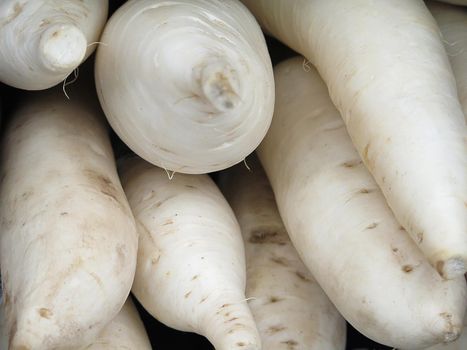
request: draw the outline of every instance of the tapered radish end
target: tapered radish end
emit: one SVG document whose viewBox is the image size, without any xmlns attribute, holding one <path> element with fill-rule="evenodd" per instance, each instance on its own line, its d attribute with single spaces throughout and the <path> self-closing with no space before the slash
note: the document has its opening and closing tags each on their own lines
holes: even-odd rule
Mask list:
<svg viewBox="0 0 467 350">
<path fill-rule="evenodd" d="M 436 264 L 436 268 L 440 275 L 445 279 L 454 279 L 459 277 L 463 275 L 467 272 L 467 263 L 464 258 L 458 257 L 453 257 L 446 260 L 439 260 Z"/>
<path fill-rule="evenodd" d="M 39 46 L 41 58 L 45 66 L 52 71 L 60 72 L 71 71 L 81 63 L 85 55 L 87 47 L 87 41 L 83 33 L 76 26 L 65 24 L 58 24 L 48 27 L 42 34 Z"/>
</svg>

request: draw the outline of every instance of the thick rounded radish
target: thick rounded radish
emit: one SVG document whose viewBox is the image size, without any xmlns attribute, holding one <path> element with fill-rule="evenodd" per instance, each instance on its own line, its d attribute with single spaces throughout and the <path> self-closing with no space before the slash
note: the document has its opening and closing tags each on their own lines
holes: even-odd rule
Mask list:
<svg viewBox="0 0 467 350">
<path fill-rule="evenodd" d="M 456 79 L 458 93 L 462 108 L 467 121 L 467 37 L 465 34 L 467 31 L 467 9 L 465 8 L 441 3 L 437 1 L 427 1 L 428 8 L 435 18 L 441 31 L 443 37 L 443 41 Z"/>
<path fill-rule="evenodd" d="M 256 148 L 264 136 L 271 122 L 274 99 L 274 87 L 271 62 L 260 27 L 247 9 L 237 0 L 130 0 L 117 11 L 108 22 L 101 40 L 106 44 L 99 47 L 96 59 L 96 82 L 101 104 L 110 123 L 116 132 L 131 149 L 146 160 L 163 168 L 182 173 L 205 173 L 226 168 L 241 161 Z"/>
<path fill-rule="evenodd" d="M 376 183 L 362 163 L 346 131 L 342 119 L 330 100 L 326 86 L 312 67 L 304 71 L 302 58 L 295 58 L 276 66 L 276 108 L 272 125 L 258 151 L 259 157 L 270 180 L 284 225 L 303 261 L 341 314 L 360 332 L 377 342 L 399 348 L 415 349 L 455 340 L 460 334 L 467 298 L 465 277 L 446 281 L 434 270 L 414 243 L 395 219 Z"/>
<path fill-rule="evenodd" d="M 28 90 L 38 90 L 50 88 L 63 80 L 85 59 L 94 51 L 102 29 L 107 18 L 108 8 L 108 0 L 0 0 L 0 81 L 15 87 Z"/>
<path fill-rule="evenodd" d="M 91 343 L 110 320 L 116 316 L 130 292 L 136 265 L 138 239 L 134 220 L 119 181 L 107 132 L 99 113 L 78 98 L 68 102 L 60 91 L 41 93 L 24 101 L 6 130 L 2 146 L 0 198 L 0 260 L 7 329 L 10 340 L 10 350 L 46 350 L 83 346 Z"/>
<path fill-rule="evenodd" d="M 129 158 L 122 162 L 121 171 L 122 182 L 136 220 L 140 235 L 137 269 L 132 291 L 147 311 L 160 321 L 179 330 L 196 332 L 207 337 L 217 350 L 260 350 L 260 338 L 245 296 L 245 260 L 243 243 L 239 226 L 231 209 L 218 189 L 207 175 L 190 175 L 178 174 L 170 181 L 165 171 L 137 158 Z"/>
<path fill-rule="evenodd" d="M 467 130 L 457 95 L 455 82 L 437 26 L 422 0 L 354 0 L 300 0 L 292 2 L 285 0 L 243 0 L 258 18 L 265 29 L 308 58 L 316 67 L 328 87 L 331 98 L 344 119 L 350 136 L 365 164 L 381 189 L 396 217 L 444 278 L 453 278 L 464 274 L 467 270 Z"/>
<path fill-rule="evenodd" d="M 246 249 L 247 277 L 246 296 L 251 299 L 249 304 L 261 335 L 263 348 L 270 350 L 301 349 L 332 350 L 345 349 L 346 335 L 345 321 L 303 264 L 290 240 L 279 215 L 272 190 L 261 166 L 255 157 L 247 159 L 251 172 L 242 164 L 228 170 L 220 175 L 219 183 L 240 224 Z"/>
</svg>

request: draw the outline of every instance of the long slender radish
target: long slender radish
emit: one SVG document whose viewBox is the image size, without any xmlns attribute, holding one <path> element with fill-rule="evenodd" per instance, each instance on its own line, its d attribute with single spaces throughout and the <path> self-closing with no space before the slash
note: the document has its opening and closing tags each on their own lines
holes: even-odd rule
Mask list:
<svg viewBox="0 0 467 350">
<path fill-rule="evenodd" d="M 445 46 L 456 80 L 459 99 L 464 112 L 464 116 L 467 121 L 467 37 L 465 34 L 467 31 L 467 9 L 462 7 L 445 4 L 435 1 L 427 1 L 427 5 L 437 22 L 441 32 Z"/>
<path fill-rule="evenodd" d="M 64 79 L 86 58 L 94 51 L 102 29 L 107 18 L 108 6 L 108 0 L 0 0 L 0 81 L 15 87 L 28 90 L 39 90 L 48 88 L 57 84 Z"/>
<path fill-rule="evenodd" d="M 265 29 L 305 56 L 315 65 L 328 87 L 331 98 L 344 119 L 350 136 L 365 164 L 377 182 L 397 218 L 443 277 L 451 279 L 467 272 L 467 129 L 457 95 L 455 82 L 436 24 L 422 0 L 354 0 L 299 0 L 291 2 L 286 0 L 243 0 L 257 17 Z"/>
<path fill-rule="evenodd" d="M 122 162 L 121 179 L 136 220 L 140 236 L 136 276 L 132 290 L 134 294 L 148 312 L 156 318 L 169 326 L 184 331 L 196 332 L 207 337 L 217 350 L 260 350 L 260 338 L 245 296 L 245 260 L 243 243 L 239 226 L 231 209 L 217 187 L 207 175 L 192 175 L 178 174 L 170 181 L 165 171 L 137 158 L 130 158 Z"/>
<path fill-rule="evenodd" d="M 345 349 L 346 335 L 346 326 L 344 320 L 301 261 L 286 232 L 276 206 L 272 190 L 261 166 L 255 157 L 247 161 L 251 172 L 242 164 L 221 174 L 219 181 L 222 190 L 238 219 L 242 232 L 246 250 L 247 275 L 246 296 L 252 299 L 249 304 L 261 335 L 263 348 L 268 350 L 303 349 L 332 350 Z"/>
<path fill-rule="evenodd" d="M 399 348 L 414 349 L 430 346 L 436 343 L 453 341 L 459 336 L 467 300 L 465 277 L 446 281 L 433 269 L 416 245 L 396 221 L 376 183 L 362 163 L 347 133 L 342 119 L 330 100 L 326 87 L 314 68 L 304 72 L 302 58 L 295 58 L 276 66 L 276 107 L 272 125 L 257 152 L 271 183 L 280 213 L 291 239 L 303 261 L 341 314 L 359 331 L 378 342 Z"/>
<path fill-rule="evenodd" d="M 96 340 L 89 346 L 82 350 L 152 350 L 146 331 L 137 311 L 130 297 L 124 305 L 118 314 L 104 329 Z"/>
<path fill-rule="evenodd" d="M 237 0 L 130 0 L 113 15 L 107 24 L 101 40 L 106 44 L 99 47 L 96 59 L 96 84 L 102 106 L 111 125 L 123 141 L 135 152 L 148 161 L 163 168 L 182 173 L 205 173 L 226 168 L 242 160 L 255 149 L 264 136 L 270 124 L 273 110 L 274 90 L 271 62 L 260 27 L 247 9 Z"/>
<path fill-rule="evenodd" d="M 118 177 L 107 132 L 98 110 L 91 108 L 92 104 L 78 98 L 68 102 L 59 90 L 38 94 L 23 102 L 6 131 L 1 150 L 0 179 L 0 261 L 7 328 L 10 340 L 10 350 L 46 350 L 83 346 L 91 343 L 108 322 L 116 316 L 130 292 L 136 266 L 138 238 L 135 223 Z"/>
</svg>

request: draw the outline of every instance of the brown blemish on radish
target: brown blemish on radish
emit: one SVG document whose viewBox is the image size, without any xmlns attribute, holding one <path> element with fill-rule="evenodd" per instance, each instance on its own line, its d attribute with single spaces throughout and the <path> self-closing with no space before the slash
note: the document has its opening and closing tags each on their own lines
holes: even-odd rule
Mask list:
<svg viewBox="0 0 467 350">
<path fill-rule="evenodd" d="M 282 245 L 286 244 L 286 237 L 282 234 L 276 231 L 271 231 L 263 230 L 259 229 L 261 230 L 253 230 L 250 235 L 249 242 L 255 244 L 262 244 L 266 243 Z"/>
<path fill-rule="evenodd" d="M 346 168 L 352 168 L 357 166 L 363 163 L 362 162 L 359 158 L 358 160 L 353 160 L 342 163 L 342 166 Z"/>
<path fill-rule="evenodd" d="M 280 298 L 275 296 L 271 296 L 269 299 L 269 303 L 275 303 L 279 302 L 283 300 L 283 298 Z"/>
<path fill-rule="evenodd" d="M 271 257 L 271 259 L 270 260 L 277 264 L 278 264 L 282 266 L 288 266 L 287 260 L 285 258 L 279 257 Z"/>
<path fill-rule="evenodd" d="M 301 280 L 305 282 L 313 282 L 308 278 L 304 275 L 304 274 L 299 271 L 296 271 L 295 273 L 297 277 Z"/>
<path fill-rule="evenodd" d="M 61 211 L 60 216 L 65 216 L 69 214 L 69 213 L 65 211 L 66 212 L 62 212 Z"/>
<path fill-rule="evenodd" d="M 237 320 L 238 320 L 238 317 L 234 317 L 226 321 L 224 322 L 227 323 Z"/>
<path fill-rule="evenodd" d="M 40 307 L 39 312 L 40 317 L 44 318 L 49 319 L 53 316 L 53 312 L 49 309 L 45 308 L 41 308 Z"/>
<path fill-rule="evenodd" d="M 368 194 L 376 191 L 373 189 L 368 189 L 364 188 L 362 189 L 361 189 L 357 192 L 363 194 Z"/>
<path fill-rule="evenodd" d="M 192 185 L 186 184 L 185 187 L 192 189 L 196 189 L 196 187 Z"/>
<path fill-rule="evenodd" d="M 187 298 L 191 295 L 192 291 L 187 292 L 184 296 L 184 298 Z"/>
<path fill-rule="evenodd" d="M 298 344 L 299 343 L 294 340 L 286 340 L 288 341 L 284 341 L 280 343 L 287 345 L 287 349 L 292 350 L 298 345 Z"/>
<path fill-rule="evenodd" d="M 371 224 L 366 227 L 366 229 L 370 230 L 375 228 L 377 227 L 379 223 L 375 222 Z"/>
<path fill-rule="evenodd" d="M 278 325 L 274 326 L 270 326 L 267 331 L 268 333 L 273 334 L 280 332 L 286 329 L 286 327 Z"/>
<path fill-rule="evenodd" d="M 199 303 L 200 303 L 200 304 L 204 302 L 209 298 L 207 296 L 205 297 L 203 297 Z"/>
<path fill-rule="evenodd" d="M 194 275 L 191 280 L 193 280 L 191 281 L 195 280 L 200 276 L 198 275 Z"/>
<path fill-rule="evenodd" d="M 414 267 L 411 265 L 405 265 L 403 266 L 402 267 L 402 271 L 406 272 L 404 273 L 409 273 L 413 271 Z"/>
<path fill-rule="evenodd" d="M 23 9 L 23 5 L 20 3 L 18 2 L 14 5 L 13 9 L 13 13 L 9 16 L 6 19 L 3 23 L 2 25 L 5 25 L 11 22 L 20 15 Z"/>
<path fill-rule="evenodd" d="M 163 226 L 169 225 L 173 224 L 173 220 L 171 219 L 169 219 L 165 221 L 162 225 Z"/>
<path fill-rule="evenodd" d="M 399 249 L 395 247 L 393 247 L 392 250 L 394 253 L 397 253 Z"/>
<path fill-rule="evenodd" d="M 246 345 L 244 342 L 237 342 L 236 345 L 240 347 L 242 347 Z"/>
</svg>

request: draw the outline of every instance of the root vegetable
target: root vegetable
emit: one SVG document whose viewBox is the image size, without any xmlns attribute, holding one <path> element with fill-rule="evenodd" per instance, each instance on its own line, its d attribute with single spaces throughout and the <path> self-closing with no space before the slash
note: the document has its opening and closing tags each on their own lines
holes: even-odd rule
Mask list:
<svg viewBox="0 0 467 350">
<path fill-rule="evenodd" d="M 303 349 L 332 350 L 345 349 L 346 336 L 346 323 L 300 259 L 286 232 L 276 206 L 274 196 L 265 174 L 256 158 L 248 158 L 250 173 L 242 163 L 220 175 L 220 186 L 238 219 L 242 232 L 246 250 L 247 275 L 246 296 L 251 299 L 249 304 L 261 335 L 263 348 L 268 350 Z"/>
<path fill-rule="evenodd" d="M 38 90 L 50 88 L 63 80 L 86 58 L 93 52 L 96 47 L 95 43 L 98 39 L 107 18 L 108 6 L 108 0 L 0 0 L 0 81 L 17 88 L 29 90 Z"/>
<path fill-rule="evenodd" d="M 243 0 L 257 17 L 266 30 L 309 59 L 317 68 L 328 88 L 332 100 L 343 117 L 352 140 L 365 164 L 377 182 L 398 220 L 444 278 L 453 278 L 463 275 L 467 270 L 467 129 L 458 99 L 454 78 L 436 24 L 422 0 L 365 1 L 331 0 L 300 0 L 292 2 L 284 0 Z"/>
<path fill-rule="evenodd" d="M 135 271 L 138 238 L 134 220 L 119 181 L 107 132 L 97 110 L 91 109 L 91 104 L 76 98 L 68 102 L 59 90 L 37 94 L 24 102 L 6 129 L 2 146 L 0 196 L 0 260 L 7 329 L 11 350 L 47 350 L 84 346 L 91 343 L 108 322 L 116 316 L 129 294 Z"/>
<path fill-rule="evenodd" d="M 258 150 L 259 157 L 271 182 L 280 213 L 291 239 L 303 261 L 341 314 L 359 331 L 375 341 L 397 348 L 416 349 L 454 340 L 460 335 L 467 297 L 464 277 L 446 281 L 432 268 L 421 252 L 395 219 L 376 183 L 362 163 L 345 129 L 344 123 L 330 100 L 326 87 L 315 70 L 303 71 L 303 58 L 294 58 L 278 65 L 275 70 L 276 90 L 276 108 L 271 128 Z"/>
<path fill-rule="evenodd" d="M 110 124 L 123 141 L 137 154 L 148 161 L 165 169 L 185 173 L 205 173 L 226 168 L 241 161 L 257 147 L 269 127 L 273 111 L 274 89 L 271 63 L 263 35 L 256 21 L 246 8 L 238 0 L 179 0 L 175 1 L 149 0 L 130 0 L 113 15 L 106 26 L 101 40 L 106 44 L 99 47 L 96 59 L 96 83 L 101 103 Z"/>
<path fill-rule="evenodd" d="M 192 175 L 178 174 L 170 181 L 165 171 L 137 158 L 130 158 L 122 162 L 121 175 L 123 185 L 135 217 L 140 235 L 137 269 L 132 291 L 147 311 L 160 321 L 173 328 L 198 333 L 207 337 L 217 350 L 260 350 L 260 338 L 245 296 L 245 264 L 244 249 L 240 229 L 233 213 L 219 190 L 207 175 Z"/>
</svg>

